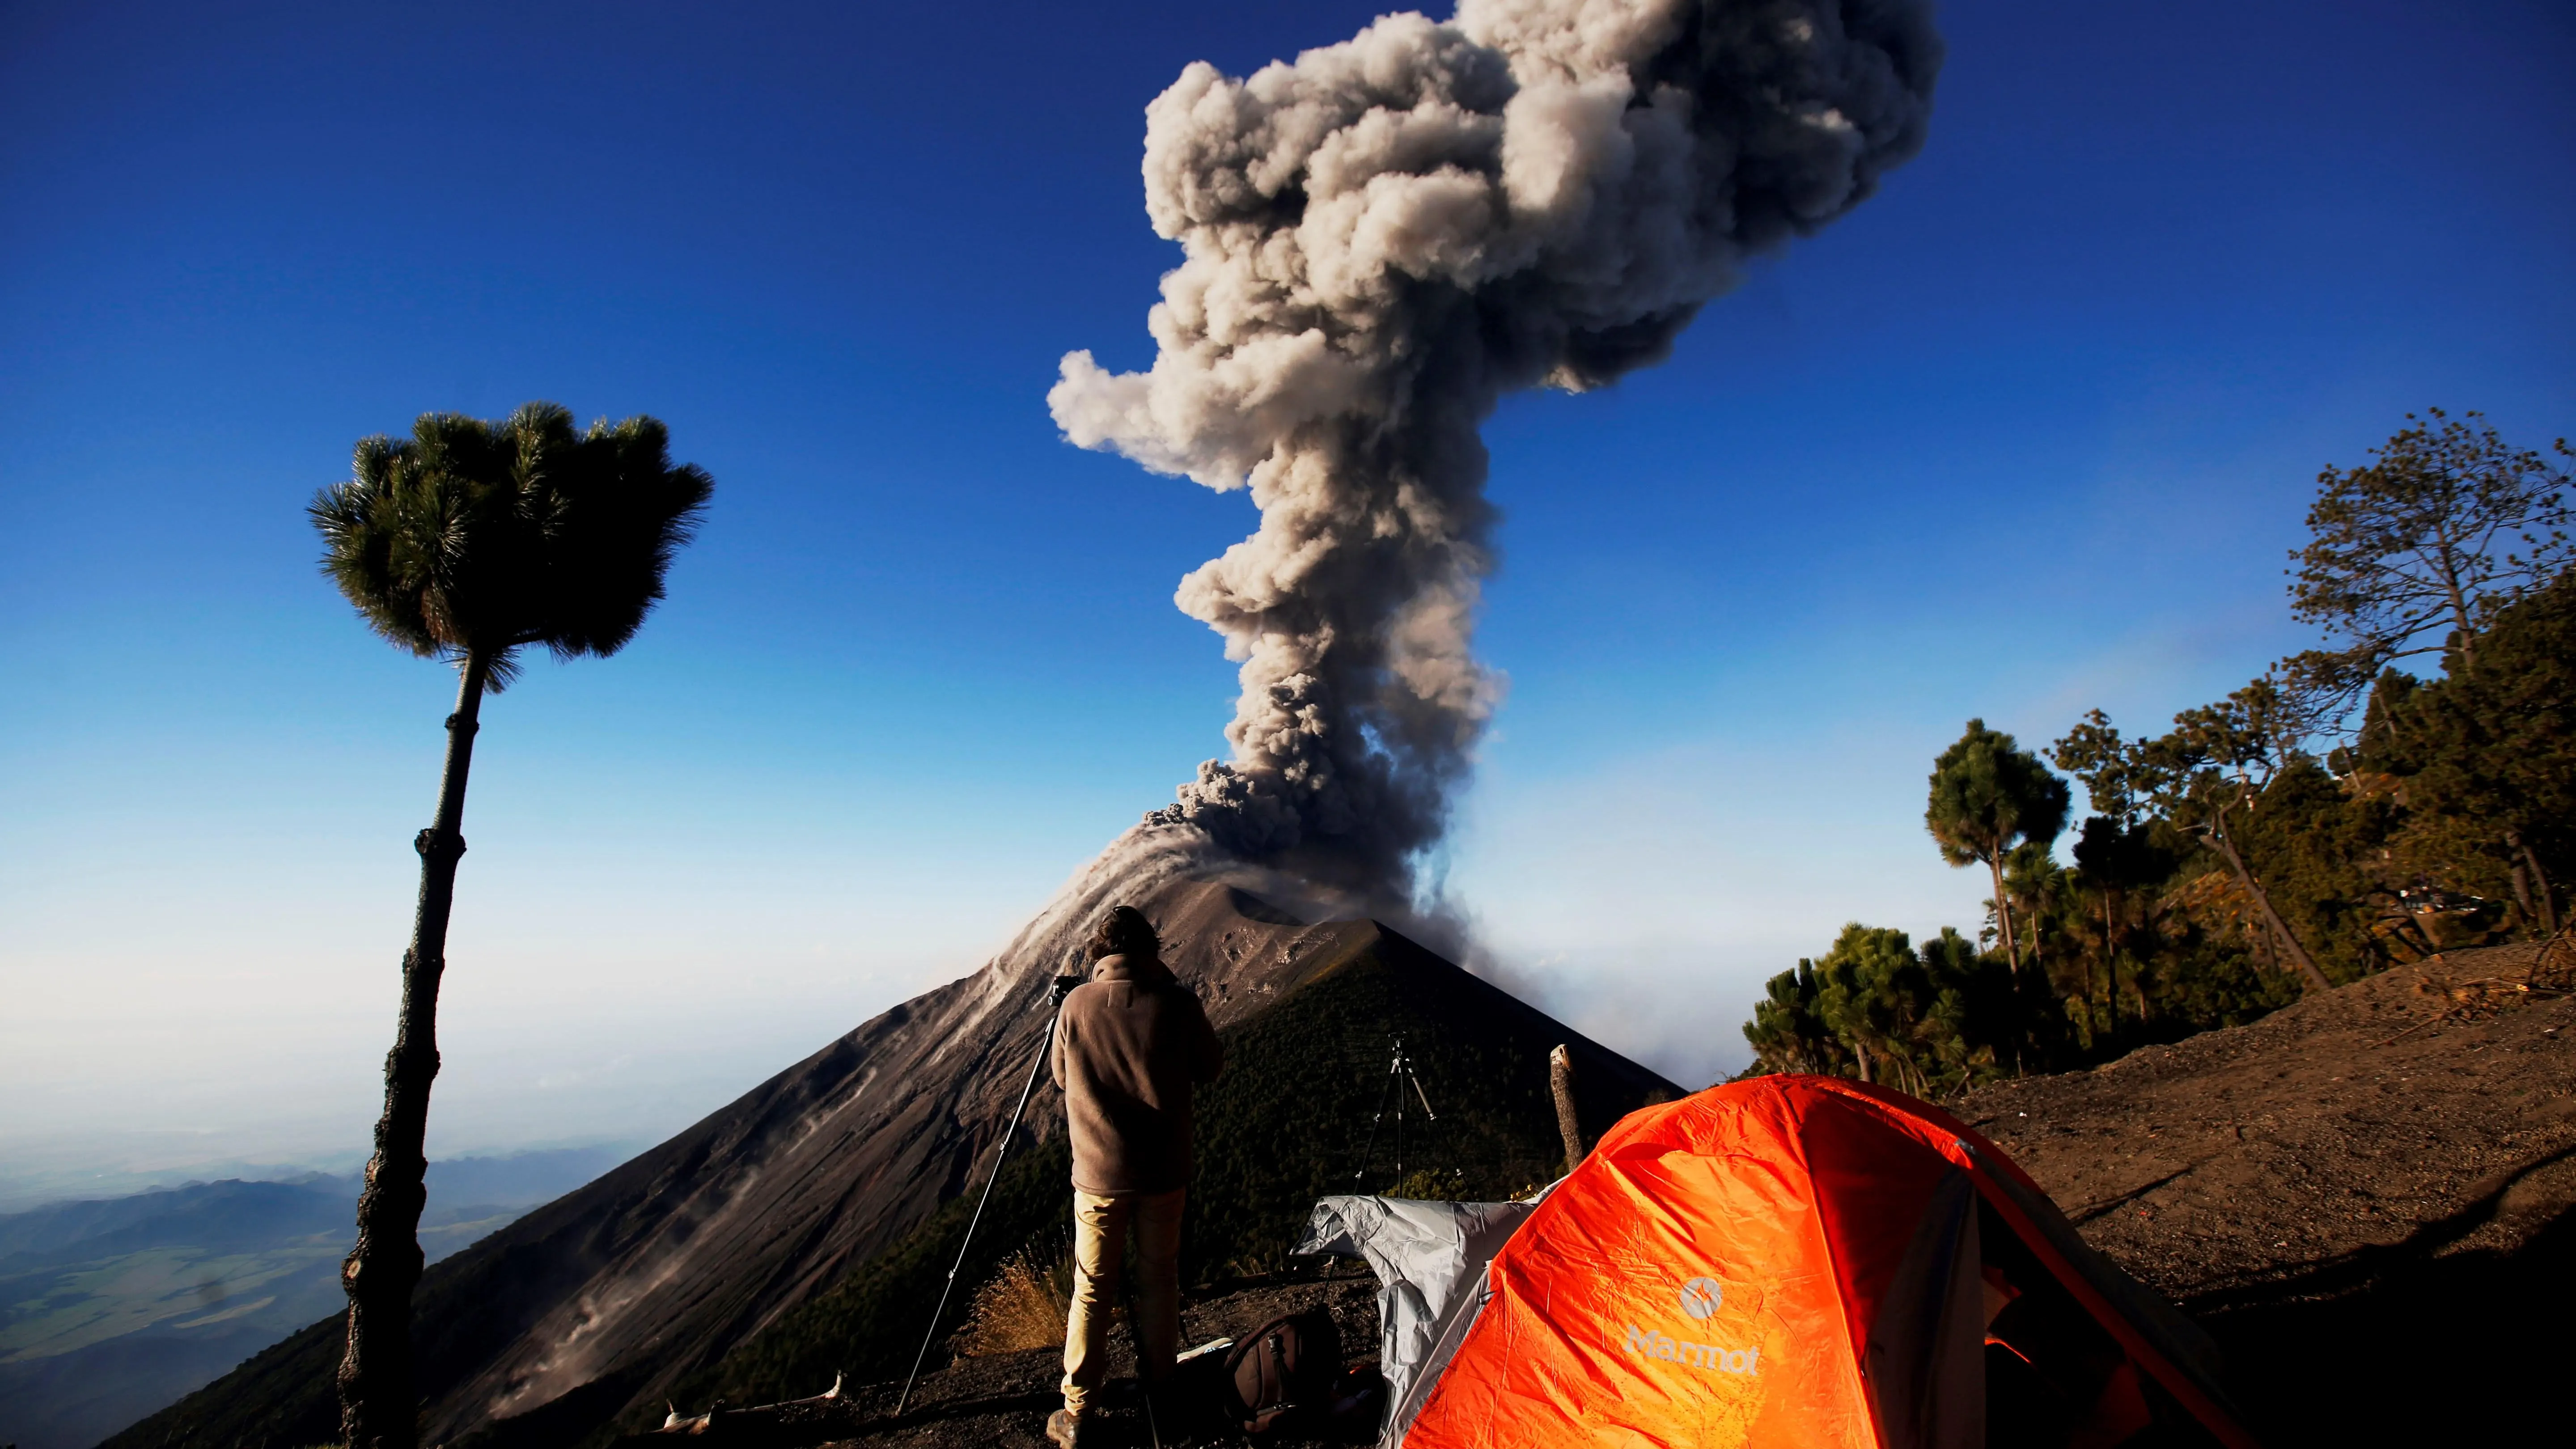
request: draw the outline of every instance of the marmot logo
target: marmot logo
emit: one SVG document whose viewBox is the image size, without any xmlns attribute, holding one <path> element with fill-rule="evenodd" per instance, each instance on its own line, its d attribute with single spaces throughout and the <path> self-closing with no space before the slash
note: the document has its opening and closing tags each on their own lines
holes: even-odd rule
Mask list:
<svg viewBox="0 0 2576 1449">
<path fill-rule="evenodd" d="M 1740 1375 L 1758 1376 L 1758 1348 L 1727 1349 L 1722 1347 L 1680 1341 L 1659 1332 L 1640 1330 L 1632 1325 L 1627 1327 L 1625 1348 L 1647 1358 L 1669 1361 Z"/>
<path fill-rule="evenodd" d="M 1679 1303 L 1684 1312 L 1694 1320 L 1704 1320 L 1713 1316 L 1721 1307 L 1723 1296 L 1721 1286 L 1714 1280 L 1705 1276 L 1692 1278 L 1682 1285 L 1679 1292 Z"/>
</svg>

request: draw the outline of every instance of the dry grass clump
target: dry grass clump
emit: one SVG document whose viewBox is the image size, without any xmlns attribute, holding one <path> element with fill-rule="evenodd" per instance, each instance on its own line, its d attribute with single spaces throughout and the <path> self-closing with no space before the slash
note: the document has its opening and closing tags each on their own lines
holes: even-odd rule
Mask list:
<svg viewBox="0 0 2576 1449">
<path fill-rule="evenodd" d="M 970 1357 L 1060 1346 L 1064 1341 L 1073 1274 L 1070 1246 L 1055 1245 L 1048 1249 L 1031 1246 L 1005 1260 L 993 1278 L 978 1289 L 969 1305 L 966 1321 L 953 1342 L 957 1352 Z"/>
</svg>

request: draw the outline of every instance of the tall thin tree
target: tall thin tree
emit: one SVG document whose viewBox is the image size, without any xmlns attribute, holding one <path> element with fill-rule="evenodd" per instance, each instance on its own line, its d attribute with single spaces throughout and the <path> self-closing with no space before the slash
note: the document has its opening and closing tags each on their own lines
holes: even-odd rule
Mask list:
<svg viewBox="0 0 2576 1449">
<path fill-rule="evenodd" d="M 2267 675 L 2213 704 L 2177 713 L 2170 734 L 2137 742 L 2131 753 L 2145 795 L 2175 824 L 2198 835 L 2226 862 L 2282 954 L 2296 967 L 2308 992 L 2324 992 L 2333 986 L 2300 937 L 2277 908 L 2269 889 L 2240 846 L 2237 829 L 2260 805 L 2272 780 L 2302 756 L 2296 742 L 2313 732 L 2306 706 Z"/>
<path fill-rule="evenodd" d="M 2157 846 L 2152 823 L 2141 819 L 2146 775 L 2135 750 L 2101 710 L 2095 709 L 2047 750 L 2050 761 L 2085 786 L 2094 814 L 2083 822 L 2073 852 L 2083 883 L 2096 892 L 2102 920 L 2101 959 L 2104 976 L 2104 1022 L 2115 1036 L 2118 1028 L 2117 993 L 2119 960 L 2126 931 L 2127 904 L 2130 893 L 2170 876 L 2174 863 L 2168 852 Z"/>
<path fill-rule="evenodd" d="M 1937 759 L 1930 783 L 1925 823 L 1946 861 L 1955 866 L 1987 863 L 1993 878 L 1994 904 L 2008 963 L 2018 973 L 2021 956 L 2002 868 L 2006 856 L 2019 841 L 2051 842 L 2063 829 L 2070 800 L 2069 788 L 2032 754 L 2019 749 L 2012 736 L 1988 729 L 1982 719 L 1971 719 L 1962 737 Z"/>
<path fill-rule="evenodd" d="M 357 1240 L 342 1267 L 348 1305 L 346 1349 L 338 1377 L 344 1441 L 353 1449 L 415 1449 L 418 1406 L 409 1335 L 411 1300 L 424 1264 L 416 1233 L 425 1198 L 424 1133 L 431 1086 L 439 1066 L 434 1021 L 458 861 L 467 848 L 460 828 L 481 699 L 515 677 L 519 649 L 543 645 L 561 658 L 617 653 L 662 595 L 672 555 L 691 538 L 713 488 L 702 469 L 670 462 L 664 425 L 642 416 L 577 432 L 567 409 L 533 402 L 498 423 L 452 414 L 423 414 L 406 442 L 375 435 L 357 444 L 353 478 L 320 491 L 308 510 L 326 545 L 322 566 L 376 633 L 412 653 L 453 663 L 461 676 L 433 823 L 413 840 L 423 865 L 394 1045 L 385 1064 L 385 1102 L 357 1211 Z"/>
</svg>

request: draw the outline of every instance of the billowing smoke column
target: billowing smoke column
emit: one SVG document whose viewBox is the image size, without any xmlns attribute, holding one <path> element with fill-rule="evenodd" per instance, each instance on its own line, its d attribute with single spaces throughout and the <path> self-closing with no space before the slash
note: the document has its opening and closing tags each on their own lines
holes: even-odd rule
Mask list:
<svg viewBox="0 0 2576 1449">
<path fill-rule="evenodd" d="M 1185 250 L 1148 322 L 1160 349 L 1150 372 L 1111 375 L 1085 351 L 1067 355 L 1049 406 L 1068 438 L 1222 490 L 1248 486 L 1262 516 L 1256 533 L 1183 579 L 1176 602 L 1223 634 L 1243 681 L 1227 763 L 1209 762 L 1147 826 L 1196 825 L 1228 853 L 1352 888 L 1404 892 L 1413 855 L 1434 840 L 1501 685 L 1469 652 L 1481 581 L 1493 565 L 1480 424 L 1505 391 L 1547 384 L 1582 391 L 1662 359 L 1699 307 L 1732 286 L 1746 257 L 1838 218 L 1922 144 L 1942 46 L 1921 0 L 1463 0 L 1452 22 L 1391 14 L 1350 39 L 1236 80 L 1198 62 L 1149 106 L 1144 171 L 1151 223 Z"/>
</svg>

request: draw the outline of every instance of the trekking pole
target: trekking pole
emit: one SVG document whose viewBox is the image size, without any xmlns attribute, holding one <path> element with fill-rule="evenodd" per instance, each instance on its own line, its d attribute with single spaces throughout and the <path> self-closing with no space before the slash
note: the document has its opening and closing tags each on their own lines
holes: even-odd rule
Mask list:
<svg viewBox="0 0 2576 1449">
<path fill-rule="evenodd" d="M 897 1418 L 903 1413 L 937 1327 L 972 1244 L 975 1230 L 990 1198 L 1041 1067 L 1048 1061 L 1063 1000 L 1083 981 L 1079 976 L 1054 976 L 1050 988 L 1050 1019 L 1038 1053 L 1032 1062 L 1019 1099 L 998 1146 L 995 1165 L 967 1227 L 957 1258 L 953 1263 L 897 1405 Z"/>
</svg>

